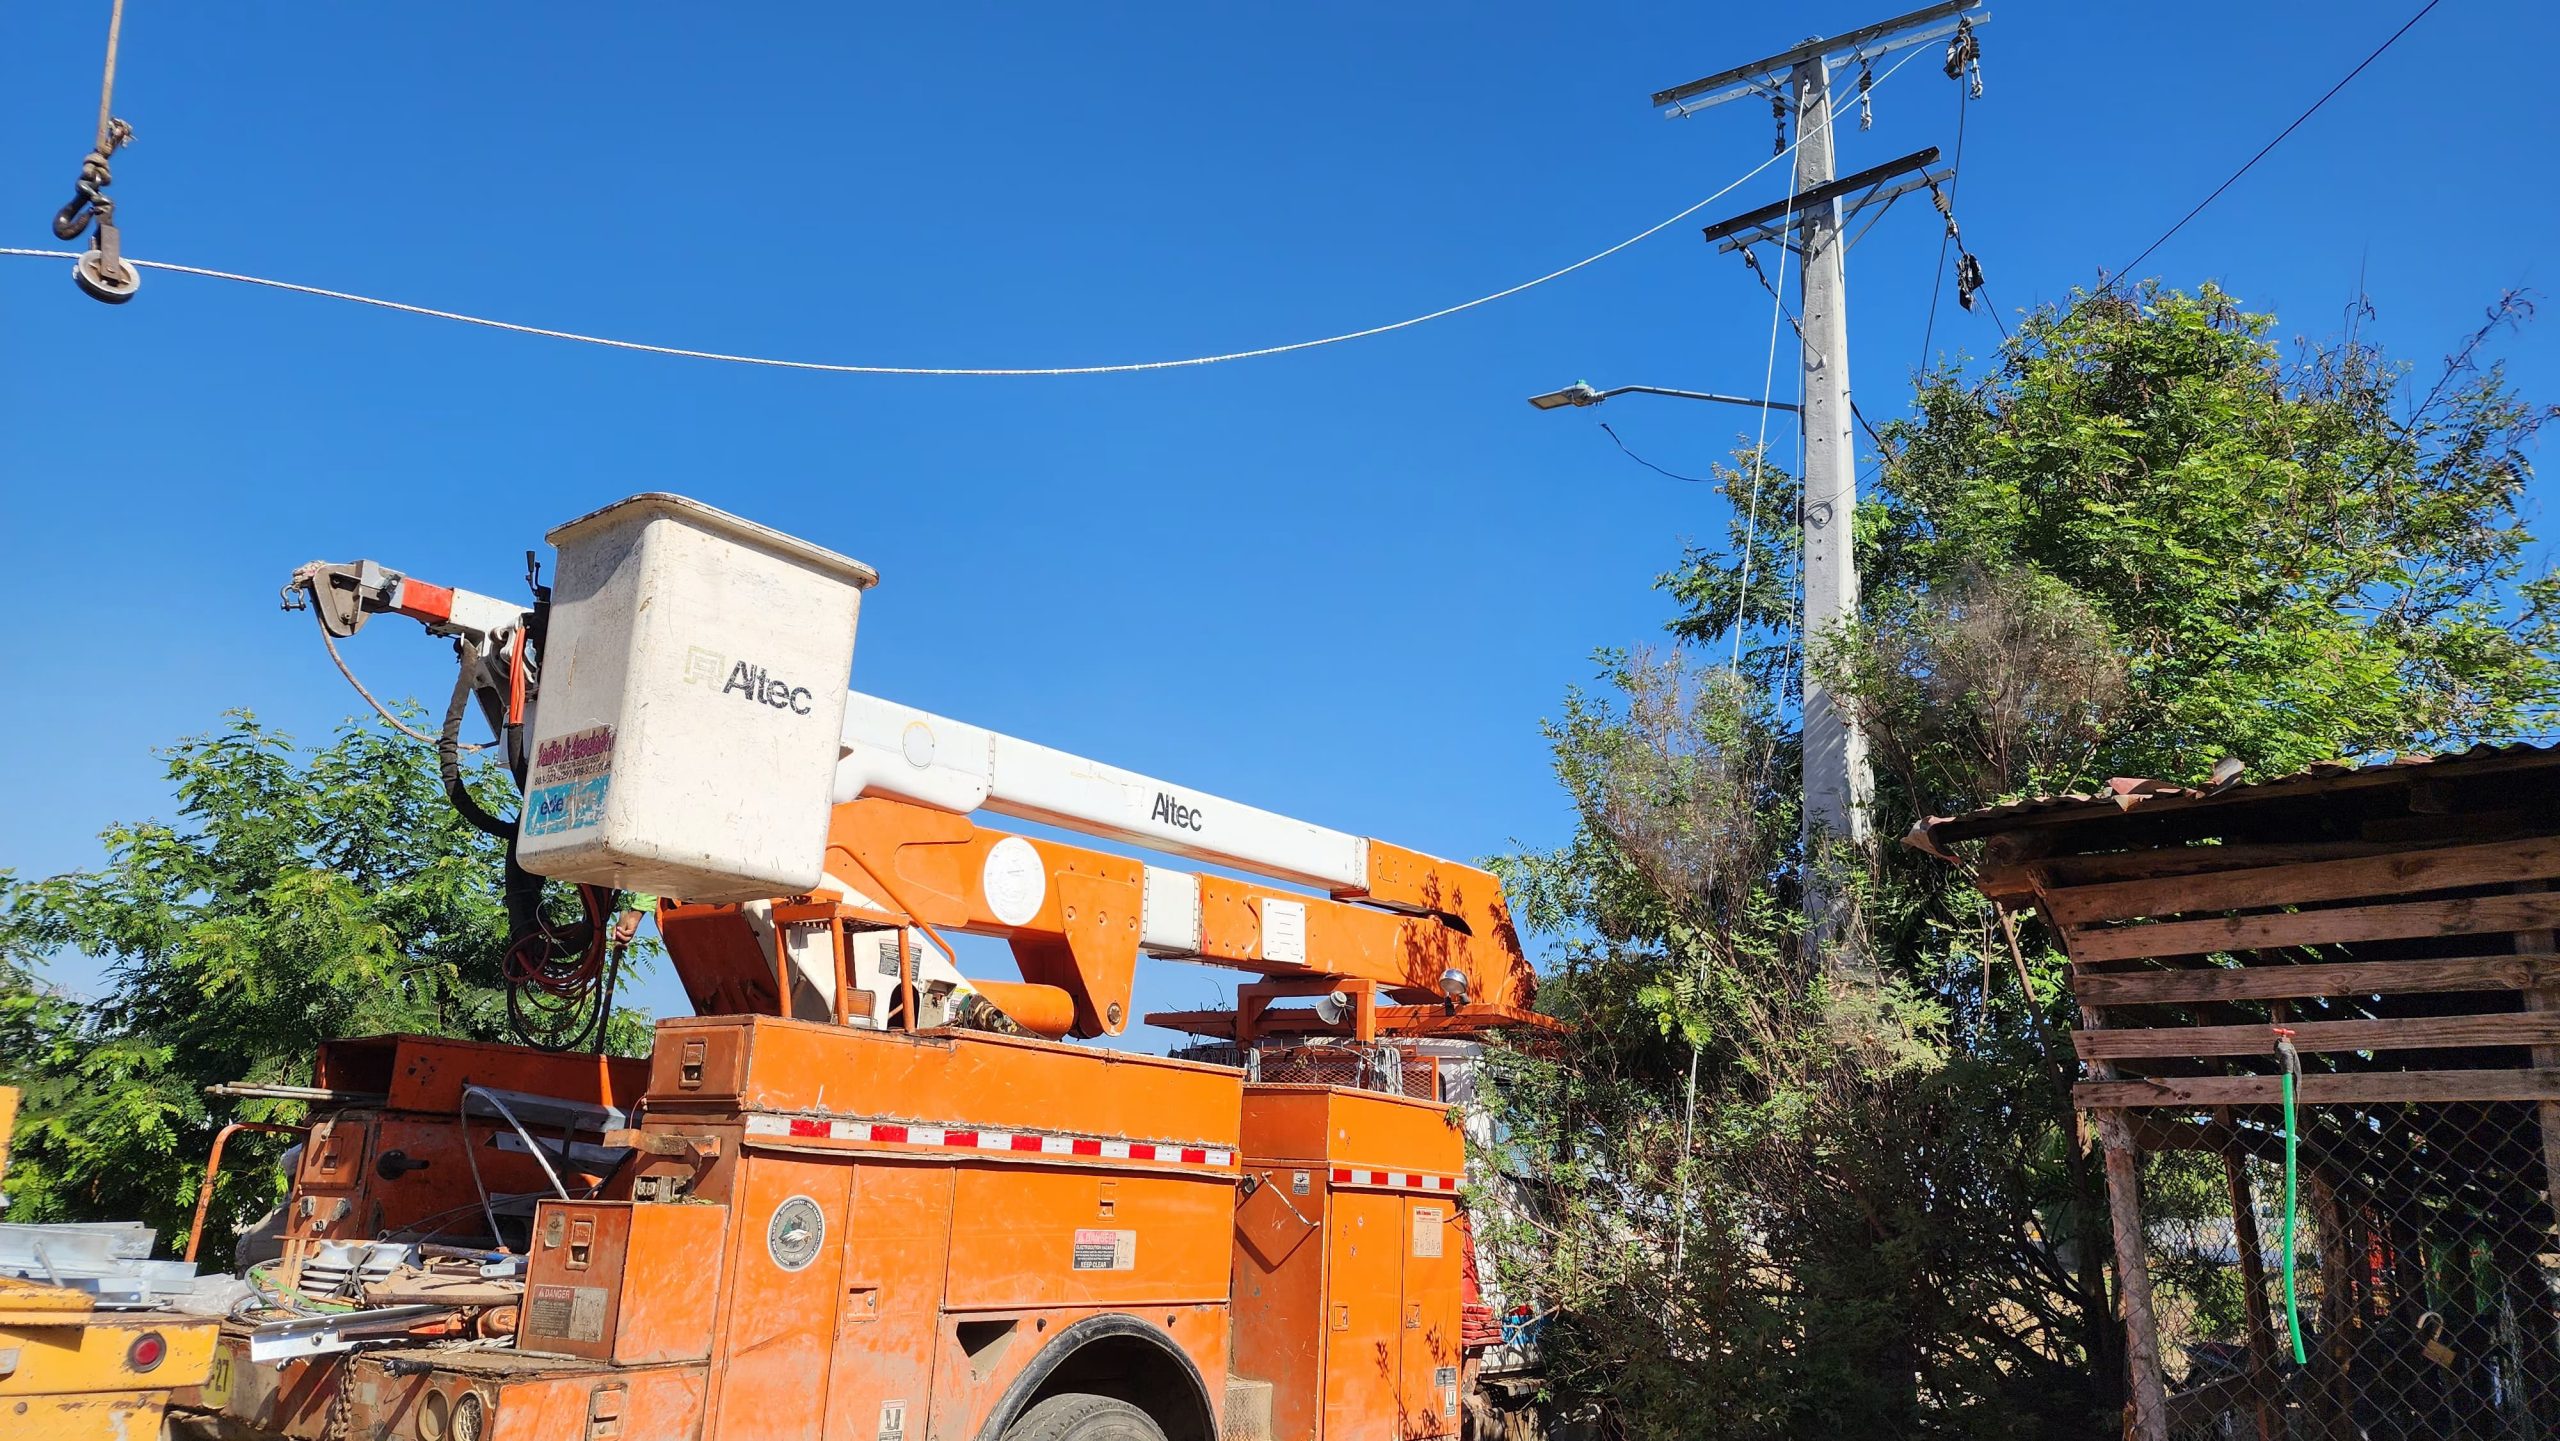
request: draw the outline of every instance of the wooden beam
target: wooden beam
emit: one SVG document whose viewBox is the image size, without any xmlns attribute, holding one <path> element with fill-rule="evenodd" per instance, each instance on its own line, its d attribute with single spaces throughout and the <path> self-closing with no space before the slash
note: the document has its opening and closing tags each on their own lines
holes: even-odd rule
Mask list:
<svg viewBox="0 0 2560 1441">
<path fill-rule="evenodd" d="M 2298 1084 L 2298 1101 L 2307 1105 L 2367 1103 L 2527 1101 L 2560 1100 L 2560 1069 L 2389 1071 L 2304 1074 Z M 2281 1099 L 2281 1078 L 2271 1075 L 2084 1081 L 2074 1086 L 2074 1103 L 2084 1108 L 2207 1107 L 2279 1104 Z"/>
<path fill-rule="evenodd" d="M 2560 978 L 2560 955 L 2547 953 L 2503 954 L 2414 960 L 2278 964 L 2171 971 L 2087 971 L 2075 966 L 2069 979 L 2075 998 L 2088 1005 L 2109 1006 L 2372 995 L 2521 990 L 2536 984 L 2536 977 Z"/>
<path fill-rule="evenodd" d="M 2080 886 L 2049 891 L 2040 903 L 2050 917 L 2066 926 L 2151 916 L 2289 905 L 2367 897 L 2377 898 L 2469 886 L 2512 883 L 2560 876 L 2560 837 L 2539 838 L 2224 871 L 2203 875 Z"/>
<path fill-rule="evenodd" d="M 2028 863 L 2036 878 L 2048 888 L 2072 887 L 2224 871 L 2297 862 L 2388 854 L 2412 848 L 2404 843 L 2351 840 L 2314 842 L 2254 843 L 2203 846 L 2173 845 L 2137 850 L 2043 857 Z"/>
<path fill-rule="evenodd" d="M 2560 1044 L 2560 1014 L 2502 1014 L 2291 1023 L 2295 1044 L 2302 1052 L 2346 1052 Z M 2248 1025 L 2174 1026 L 2073 1031 L 2075 1050 L 2085 1059 L 2273 1054 L 2274 1038 L 2269 1024 Z"/>
<path fill-rule="evenodd" d="M 2211 920 L 2171 922 L 2065 934 L 2073 960 L 2084 962 L 2420 937 L 2494 933 L 2551 928 L 2560 924 L 2560 892 L 2350 907 Z"/>
</svg>

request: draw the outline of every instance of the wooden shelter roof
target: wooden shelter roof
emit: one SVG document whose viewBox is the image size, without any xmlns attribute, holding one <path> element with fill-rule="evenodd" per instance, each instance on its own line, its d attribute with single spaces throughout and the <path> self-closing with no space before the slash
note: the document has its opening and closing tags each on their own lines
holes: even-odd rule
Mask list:
<svg viewBox="0 0 2560 1441">
<path fill-rule="evenodd" d="M 2067 953 L 2082 1023 L 2072 1037 L 2085 1071 L 2074 1097 L 2084 1107 L 2134 1111 L 2148 1147 L 2204 1141 L 2207 1118 L 2223 1146 L 2261 1135 L 2280 1090 L 2279 1027 L 2300 1051 L 2303 1104 L 2364 1109 L 2374 1145 L 2345 1168 L 2384 1185 L 2395 1168 L 2421 1165 L 2429 1188 L 2502 1192 L 2506 1210 L 2546 1183 L 2533 1128 L 2484 1123 L 2499 1107 L 2560 1101 L 2560 747 L 2516 745 L 2358 765 L 2343 763 L 2220 790 L 2121 780 L 2099 794 L 2041 798 L 1923 822 L 1908 842 L 1955 862 L 1960 843 L 1982 843 L 1964 862 L 1995 901 L 2038 911 Z"/>
<path fill-rule="evenodd" d="M 2003 908 L 2032 908 L 2068 956 L 2082 1074 L 2072 1098 L 2097 1118 L 2134 1388 L 2130 1434 L 2164 1441 L 2172 1415 L 2231 1409 L 2216 1387 L 2238 1385 L 2261 1435 L 2296 1434 L 2286 1413 L 2307 1407 L 2320 1434 L 2342 1434 L 2351 1394 L 2397 1406 L 2435 1382 L 2441 1364 L 2394 1370 L 2426 1291 L 2424 1257 L 2488 1255 L 2518 1278 L 2534 1344 L 2522 1369 L 2560 1374 L 2542 1258 L 2552 1250 L 2560 1157 L 2560 748 L 2514 745 L 2361 764 L 2339 763 L 2220 790 L 2120 779 L 2098 793 L 2044 797 L 1921 822 L 1908 843 L 1961 867 Z M 2281 1380 L 2255 1247 L 2240 1259 L 2244 1295 L 2253 1296 L 2247 1373 L 2166 1398 L 2137 1165 L 2146 1151 L 2219 1152 L 2236 1218 L 2254 1215 L 2245 1159 L 2284 1153 L 2282 1038 L 2298 1052 L 2299 1148 L 2320 1239 L 2319 1353 L 2299 1386 Z"/>
</svg>

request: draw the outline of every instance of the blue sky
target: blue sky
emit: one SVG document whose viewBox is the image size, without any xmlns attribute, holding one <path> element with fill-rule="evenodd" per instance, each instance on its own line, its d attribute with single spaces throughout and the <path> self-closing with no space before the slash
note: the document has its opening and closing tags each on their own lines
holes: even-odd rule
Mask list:
<svg viewBox="0 0 2560 1441">
<path fill-rule="evenodd" d="M 1067 379 L 909 379 L 792 374 L 612 352 L 161 274 L 120 311 L 77 295 L 61 262 L 0 258 L 0 599 L 18 630 L 19 681 L 0 693 L 0 866 L 35 875 L 93 862 L 103 825 L 169 812 L 152 749 L 239 706 L 316 735 L 356 704 L 274 589 L 299 561 L 369 556 L 455 584 L 512 594 L 522 553 L 551 524 L 631 491 L 681 490 L 877 565 L 855 669 L 862 688 L 1326 823 L 1461 857 L 1561 839 L 1568 824 L 1537 731 L 1598 646 L 1650 642 L 1668 613 L 1650 580 L 1725 517 L 1711 496 L 1632 465 L 1595 426 L 1604 417 L 1650 459 L 1696 474 L 1748 432 L 1748 411 L 1629 398 L 1598 412 L 1534 413 L 1521 399 L 1576 379 L 1756 392 L 1767 355 L 1767 296 L 1695 226 L 1785 193 L 1779 166 L 1693 220 L 1553 285 L 1409 331 L 1303 354 L 1148 375 Z M 1826 0 L 1779 10 L 1705 6 L 793 7 L 276 4 L 132 7 L 117 108 L 140 133 L 116 167 L 128 251 L 532 323 L 707 349 L 881 364 L 1040 366 L 1214 353 L 1366 327 L 1497 290 L 1603 248 L 1689 205 L 1769 156 L 1770 117 L 1751 103 L 1666 122 L 1647 94 L 1893 8 Z M 2361 276 L 2386 344 L 2423 361 L 2447 351 L 2502 286 L 2547 284 L 2560 213 L 2547 97 L 2482 57 L 2551 53 L 2560 22 L 2542 5 L 2452 0 L 2143 268 L 2182 285 L 2213 277 L 2299 335 L 2333 335 Z M 2005 310 L 2055 298 L 2124 263 L 2407 17 L 2415 0 L 2310 7 L 2012 3 L 1983 30 L 1987 95 L 1971 112 L 1957 211 Z M 0 11 L 0 195 L 13 197 L 6 243 L 38 246 L 88 143 L 106 4 Z M 1851 258 L 1855 388 L 1871 419 L 1903 409 L 1939 246 L 1924 204 L 1887 217 Z M 1843 170 L 1953 139 L 1957 90 L 1924 58 L 1877 91 L 1875 130 L 1841 134 Z M 441 647 L 386 625 L 350 650 L 377 690 L 442 695 Z M 2554 318 L 2500 347 L 2527 395 L 2560 396 Z M 1206 1003 L 1224 973 L 1156 965 L 1141 979 L 1140 1008 Z M 1987 355 L 1998 337 L 1947 293 L 1935 321 L 1939 348 Z M 639 1000 L 681 1007 L 663 976 Z"/>
</svg>

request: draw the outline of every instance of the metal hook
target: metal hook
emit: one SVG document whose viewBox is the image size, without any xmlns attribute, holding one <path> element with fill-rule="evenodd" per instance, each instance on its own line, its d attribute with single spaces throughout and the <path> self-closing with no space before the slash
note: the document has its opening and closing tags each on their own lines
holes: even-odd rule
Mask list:
<svg viewBox="0 0 2560 1441">
<path fill-rule="evenodd" d="M 84 179 L 77 183 L 74 196 L 58 211 L 52 221 L 52 229 L 57 238 L 66 241 L 76 239 L 88 229 L 102 196 L 92 183 Z"/>
</svg>

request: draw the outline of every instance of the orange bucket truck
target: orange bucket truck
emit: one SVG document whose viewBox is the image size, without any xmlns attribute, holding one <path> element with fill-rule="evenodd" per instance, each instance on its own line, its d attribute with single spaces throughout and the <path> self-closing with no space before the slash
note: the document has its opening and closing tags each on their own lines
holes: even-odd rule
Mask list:
<svg viewBox="0 0 2560 1441">
<path fill-rule="evenodd" d="M 460 666 L 442 740 L 455 804 L 506 844 L 516 1046 L 399 1036 L 326 1045 L 258 1300 L 224 1328 L 214 1385 L 178 1395 L 182 1425 L 204 1435 L 459 1441 L 1412 1441 L 1459 1436 L 1466 1403 L 1467 1139 L 1442 1079 L 1490 1029 L 1544 1024 L 1499 885 L 1483 870 L 1313 824 L 849 690 L 856 616 L 876 576 L 858 562 L 686 499 L 643 494 L 554 529 L 554 573 L 521 604 L 438 586 L 371 562 L 304 567 L 288 590 L 336 642 L 379 614 L 405 615 L 453 643 Z M 1219 1038 L 1221 1065 L 1085 1044 L 1125 1033 L 1142 955 L 1250 971 L 1235 1010 L 1150 1018 Z M 630 911 L 650 912 L 696 1015 L 661 1020 L 645 1061 L 596 1054 Z M 509 817 L 471 790 L 458 760 L 463 719 L 476 707 L 520 793 Z M 1003 941 L 1017 975 L 967 976 L 952 935 Z"/>
</svg>

